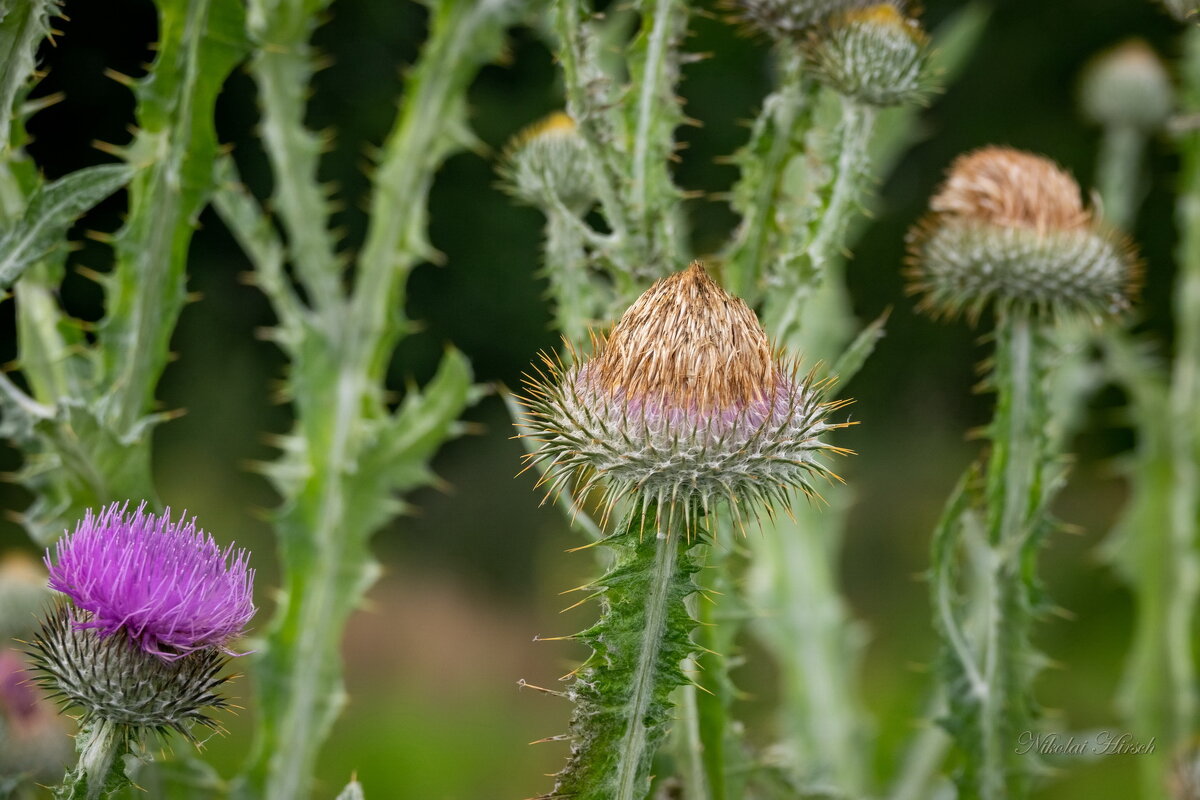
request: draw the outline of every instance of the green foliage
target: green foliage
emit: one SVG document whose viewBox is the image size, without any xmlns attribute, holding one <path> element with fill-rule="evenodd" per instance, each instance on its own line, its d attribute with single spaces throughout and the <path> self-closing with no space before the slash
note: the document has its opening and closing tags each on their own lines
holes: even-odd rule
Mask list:
<svg viewBox="0 0 1200 800">
<path fill-rule="evenodd" d="M 24 523 L 35 540 L 48 543 L 87 508 L 119 498 L 155 498 L 150 471 L 150 430 L 167 417 L 152 413 L 154 388 L 168 358 L 169 339 L 185 297 L 184 274 L 187 250 L 197 216 L 211 189 L 216 144 L 212 118 L 216 97 L 225 78 L 241 56 L 241 6 L 232 0 L 171 0 L 160 5 L 162 40 L 151 73 L 135 85 L 139 128 L 131 145 L 121 151 L 128 164 L 89 168 L 42 187 L 12 150 L 3 188 L 12 220 L 4 235 L 4 281 L 21 277 L 16 286 L 20 366 L 32 394 L 28 396 L 12 382 L 4 381 L 5 429 L 26 451 L 26 464 L 18 476 L 35 494 L 34 504 L 24 513 Z M 116 266 L 103 280 L 109 312 L 90 343 L 77 323 L 65 316 L 56 297 L 63 271 L 63 236 L 76 217 L 128 181 L 130 214 L 116 240 Z M 23 133 L 14 129 L 13 142 L 23 142 Z"/>
<path fill-rule="evenodd" d="M 645 797 L 650 789 L 652 758 L 671 721 L 671 692 L 688 682 L 680 663 L 696 649 L 689 636 L 695 625 L 683 601 L 696 590 L 692 577 L 697 568 L 688 551 L 701 540 L 684 536 L 682 530 L 662 531 L 655 507 L 634 508 L 620 530 L 599 542 L 617 553 L 614 565 L 602 577 L 584 589 L 598 596 L 602 612 L 600 621 L 574 637 L 592 647 L 592 655 L 572 674 L 566 695 L 574 703 L 570 727 L 571 754 L 546 800 L 569 798 L 580 800 L 632 800 Z"/>
<path fill-rule="evenodd" d="M 58 10 L 58 0 L 3 0 L 0 4 L 0 155 L 9 156 L 8 149 L 12 138 L 23 138 L 23 131 L 9 132 L 14 120 L 20 118 L 19 101 L 28 90 L 30 75 L 35 71 L 37 48 L 50 33 L 50 19 Z"/>
<path fill-rule="evenodd" d="M 385 402 L 385 373 L 396 344 L 409 326 L 403 315 L 405 283 L 409 269 L 434 255 L 425 238 L 427 194 L 435 172 L 448 155 L 473 143 L 466 124 L 465 91 L 477 69 L 498 55 L 513 3 L 450 0 L 432 5 L 431 35 L 410 77 L 396 123 L 378 157 L 370 203 L 370 223 L 351 287 L 347 289 L 328 225 L 329 208 L 316 178 L 319 139 L 303 129 L 304 95 L 313 67 L 307 41 L 322 3 L 252 4 L 247 22 L 259 48 L 251 66 L 262 100 L 264 138 L 275 178 L 274 202 L 288 237 L 284 245 L 253 199 L 236 185 L 232 161 L 218 166 L 224 187 L 217 199 L 218 209 L 255 264 L 257 279 L 280 321 L 274 339 L 291 360 L 286 391 L 296 410 L 295 432 L 281 441 L 282 458 L 262 468 L 284 500 L 274 516 L 284 569 L 284 589 L 258 664 L 260 711 L 257 741 L 237 790 L 248 797 L 295 798 L 308 792 L 317 752 L 345 701 L 338 648 L 344 624 L 380 571 L 369 551 L 370 536 L 405 508 L 395 495 L 433 482 L 428 463 L 443 440 L 461 431 L 455 420 L 478 396 L 465 357 L 448 351 L 435 377 L 423 390 L 411 389 L 395 411 Z M 294 265 L 299 292 L 282 270 L 285 258 Z"/>
<path fill-rule="evenodd" d="M 67 231 L 77 218 L 127 183 L 134 171 L 126 165 L 104 165 L 76 171 L 55 182 L 37 188 L 28 199 L 22 216 L 0 234 L 0 289 L 8 289 L 28 267 L 47 258 L 55 248 L 64 245 Z"/>
</svg>

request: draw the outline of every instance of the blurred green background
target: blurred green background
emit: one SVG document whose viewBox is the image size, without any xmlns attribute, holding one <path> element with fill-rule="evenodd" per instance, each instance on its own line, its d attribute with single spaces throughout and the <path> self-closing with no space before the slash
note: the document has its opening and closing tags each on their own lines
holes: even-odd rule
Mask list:
<svg viewBox="0 0 1200 800">
<path fill-rule="evenodd" d="M 858 493 L 841 572 L 851 608 L 871 629 L 862 686 L 877 721 L 879 770 L 890 773 L 916 723 L 935 647 L 921 572 L 926 567 L 929 531 L 957 475 L 980 449 L 965 433 L 987 421 L 990 400 L 974 393 L 981 332 L 914 316 L 899 274 L 904 234 L 953 156 L 991 142 L 1049 154 L 1090 185 L 1097 137 L 1074 110 L 1078 71 L 1095 52 L 1132 36 L 1143 37 L 1168 58 L 1176 52 L 1178 27 L 1147 0 L 998 0 L 983 39 L 962 74 L 923 114 L 921 140 L 880 187 L 873 223 L 856 249 L 849 273 L 857 311 L 866 320 L 893 306 L 885 340 L 849 389 L 858 425 L 837 442 L 860 453 L 840 466 Z M 566 702 L 517 687 L 518 678 L 549 687 L 584 654 L 577 646 L 531 639 L 577 630 L 595 613 L 586 607 L 561 616 L 559 591 L 581 584 L 593 571 L 589 555 L 564 553 L 581 540 L 517 473 L 520 449 L 495 395 L 470 411 L 479 433 L 447 445 L 435 463 L 446 487 L 412 497 L 417 514 L 397 521 L 375 539 L 386 574 L 350 627 L 345 644 L 350 702 L 319 765 L 320 796 L 330 796 L 356 770 L 370 797 L 475 800 L 526 797 L 544 790 L 566 751 L 561 744 L 526 744 L 566 729 Z M 471 356 L 479 381 L 513 386 L 537 350 L 557 345 L 538 276 L 540 216 L 513 205 L 496 187 L 493 156 L 516 130 L 561 105 L 553 55 L 529 28 L 518 28 L 504 63 L 486 68 L 470 92 L 480 152 L 452 157 L 433 188 L 431 240 L 447 256 L 444 266 L 422 265 L 411 278 L 407 313 L 421 328 L 403 343 L 393 364 L 393 387 L 427 379 L 443 346 L 451 342 Z M 215 215 L 207 212 L 192 246 L 190 286 L 201 298 L 185 310 L 174 342 L 180 359 L 168 369 L 158 394 L 164 406 L 189 412 L 158 431 L 154 453 L 162 498 L 177 510 L 185 508 L 219 537 L 252 546 L 260 573 L 261 625 L 269 614 L 276 571 L 269 531 L 255 511 L 274 505 L 272 491 L 247 465 L 273 455 L 262 434 L 287 430 L 290 412 L 269 399 L 283 359 L 255 330 L 273 322 L 264 298 L 237 278 L 249 266 Z M 1088 427 L 1076 442 L 1077 464 L 1055 511 L 1079 532 L 1052 537 L 1043 571 L 1053 601 L 1070 613 L 1046 618 L 1036 636 L 1055 665 L 1038 680 L 1039 699 L 1070 728 L 1118 727 L 1111 703 L 1130 637 L 1131 599 L 1096 556 L 1121 504 L 1125 491 L 1114 467 L 1132 441 L 1119 416 L 1120 396 L 1110 390 L 1096 398 Z M 393 0 L 337 0 L 315 40 L 332 64 L 316 76 L 309 123 L 336 133 L 322 176 L 340 186 L 346 249 L 356 248 L 364 231 L 365 153 L 381 142 L 394 117 L 402 72 L 424 39 L 426 11 L 416 3 Z M 126 142 L 133 111 L 131 94 L 103 71 L 140 75 L 157 32 L 151 0 L 66 0 L 60 36 L 42 52 L 48 73 L 37 94 L 65 93 L 65 100 L 34 117 L 30 150 L 49 178 L 107 159 L 92 142 Z M 717 13 L 696 15 L 689 48 L 712 56 L 684 69 L 686 113 L 704 125 L 679 131 L 687 145 L 676 173 L 680 186 L 707 194 L 689 202 L 698 254 L 717 249 L 735 220 L 720 198 L 736 172 L 715 162 L 738 148 L 770 82 L 766 45 L 741 35 Z M 1136 233 L 1148 269 L 1142 327 L 1169 343 L 1174 159 L 1167 141 L 1158 141 L 1147 159 L 1154 178 Z M 218 106 L 218 129 L 256 194 L 268 195 L 271 179 L 257 137 L 253 82 L 241 72 L 230 80 Z M 1078 768 L 1041 792 L 1046 799 L 1133 797 L 1135 763 L 1114 757 Z M 770 741 L 771 669 L 751 646 L 748 666 L 737 674 L 754 739 Z M 116 229 L 123 200 L 118 196 L 77 225 L 74 264 L 104 271 L 110 253 L 84 233 Z M 226 774 L 244 753 L 251 706 L 206 748 Z M 81 318 L 95 320 L 101 313 L 98 287 L 75 274 L 64 285 L 62 303 Z M 0 306 L 0 360 L 14 359 L 12 303 Z M 963 4 L 928 0 L 923 17 L 932 29 Z M 28 547 L 19 528 L 6 521 L 0 529 L 0 549 Z M 19 511 L 30 498 L 8 485 L 0 491 L 4 508 Z M 4 449 L 0 469 L 15 469 L 20 455 Z M 249 706 L 249 679 L 234 688 Z"/>
</svg>

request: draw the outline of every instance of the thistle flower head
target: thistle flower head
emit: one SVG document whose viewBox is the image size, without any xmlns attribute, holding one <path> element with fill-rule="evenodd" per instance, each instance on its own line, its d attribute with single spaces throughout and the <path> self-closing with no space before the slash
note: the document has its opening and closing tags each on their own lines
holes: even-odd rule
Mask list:
<svg viewBox="0 0 1200 800">
<path fill-rule="evenodd" d="M 1173 88 L 1163 62 L 1149 45 L 1139 39 L 1132 39 L 1106 51 L 1094 58 L 1084 71 L 1081 86 L 1081 105 L 1086 116 L 1098 124 L 1113 127 L 1130 127 L 1145 131 L 1154 131 L 1165 123 L 1174 106 Z"/>
<path fill-rule="evenodd" d="M 872 5 L 872 0 L 728 0 L 727 4 L 733 12 L 736 19 L 751 31 L 762 34 L 776 41 L 798 41 L 805 32 L 840 13 Z"/>
<path fill-rule="evenodd" d="M 929 61 L 929 39 L 916 20 L 907 17 L 899 6 L 891 2 L 883 2 L 838 13 L 809 33 L 807 47 L 809 61 L 822 81 L 844 96 L 868 105 L 887 106 L 922 101 L 931 88 Z"/>
<path fill-rule="evenodd" d="M 74 531 L 57 542 L 53 562 L 47 550 L 46 558 L 51 588 L 68 596 L 85 615 L 75 616 L 75 627 L 93 629 L 102 639 L 120 633 L 147 653 L 167 661 L 204 648 L 225 648 L 231 639 L 241 634 L 256 610 L 252 601 L 253 570 L 249 568 L 246 550 L 221 549 L 211 537 L 192 522 L 172 522 L 169 509 L 162 515 L 147 514 L 144 503 L 130 515 L 126 505 L 113 504 L 95 516 L 90 510 Z"/>
<path fill-rule="evenodd" d="M 595 200 L 586 147 L 574 120 L 564 112 L 556 112 L 520 131 L 508 144 L 500 168 L 505 187 L 517 198 L 531 205 L 546 208 L 560 203 L 576 213 L 586 210 Z"/>
<path fill-rule="evenodd" d="M 965 312 L 974 319 L 990 301 L 1056 313 L 1113 314 L 1126 309 L 1135 286 L 1136 270 L 1130 247 L 1120 236 L 1100 226 L 1082 202 L 1079 186 L 1070 175 L 1048 159 L 1008 148 L 986 147 L 956 159 L 943 185 L 930 201 L 931 213 L 909 234 L 909 261 L 910 291 L 922 295 L 921 308 L 939 316 Z"/>
<path fill-rule="evenodd" d="M 820 440 L 823 433 L 844 424 L 828 422 L 827 413 L 842 404 L 821 402 L 824 385 L 798 378 L 795 367 L 775 355 L 756 316 L 742 301 L 721 290 L 697 261 L 684 271 L 657 282 L 627 310 L 592 359 L 567 365 L 543 355 L 545 369 L 527 381 L 526 416 L 520 427 L 542 443 L 532 459 L 548 464 L 547 477 L 552 494 L 574 481 L 583 495 L 603 483 L 608 510 L 622 496 L 665 509 L 667 520 L 678 511 L 689 523 L 724 499 L 740 521 L 758 506 L 777 500 L 786 503 L 790 487 L 813 495 L 812 478 L 832 475 L 819 456 L 840 450 Z"/>
</svg>

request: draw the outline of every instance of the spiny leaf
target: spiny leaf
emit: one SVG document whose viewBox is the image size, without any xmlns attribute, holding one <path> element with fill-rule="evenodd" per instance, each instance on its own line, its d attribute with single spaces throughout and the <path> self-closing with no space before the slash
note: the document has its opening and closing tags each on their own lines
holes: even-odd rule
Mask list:
<svg viewBox="0 0 1200 800">
<path fill-rule="evenodd" d="M 80 215 L 126 184 L 136 171 L 130 166 L 119 164 L 97 166 L 79 170 L 40 188 L 29 198 L 24 214 L 0 238 L 0 290 L 6 289 L 16 281 L 27 267 L 44 257 L 54 248 L 62 245 L 66 232 Z"/>
<path fill-rule="evenodd" d="M 10 142 L 10 130 L 19 96 L 28 86 L 28 82 L 36 66 L 36 53 L 41 42 L 50 32 L 49 19 L 58 9 L 58 0 L 0 0 L 0 154 L 4 154 Z"/>
</svg>

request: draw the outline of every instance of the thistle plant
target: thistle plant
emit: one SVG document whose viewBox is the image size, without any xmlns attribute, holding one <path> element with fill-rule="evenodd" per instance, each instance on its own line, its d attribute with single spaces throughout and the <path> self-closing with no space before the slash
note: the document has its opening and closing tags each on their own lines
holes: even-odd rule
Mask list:
<svg viewBox="0 0 1200 800">
<path fill-rule="evenodd" d="M 1046 508 L 1062 480 L 1059 454 L 1052 445 L 1049 377 L 1054 368 L 1056 323 L 1062 318 L 1087 318 L 1099 324 L 1127 308 L 1137 275 L 1127 242 L 1100 224 L 1081 203 L 1079 187 L 1069 175 L 1045 158 L 993 146 L 958 158 L 930 205 L 931 213 L 910 235 L 910 277 L 921 308 L 935 316 L 978 318 L 988 306 L 995 316 L 996 355 L 990 385 L 997 393 L 996 412 L 988 431 L 992 446 L 980 487 L 970 476 L 961 483 L 935 536 L 932 572 L 935 615 L 945 646 L 944 665 L 949 707 L 944 723 L 965 755 L 958 781 L 962 798 L 1024 798 L 1032 780 L 1031 758 L 1014 747 L 1020 733 L 1034 729 L 1036 711 L 1031 686 L 1040 661 L 1030 642 L 1030 627 L 1043 605 L 1037 574 L 1037 552 L 1053 524 Z M 969 587 L 982 595 L 977 617 L 960 599 L 965 573 Z M 975 573 L 956 561 L 969 546 L 982 552 Z"/>
<path fill-rule="evenodd" d="M 761 309 L 769 332 L 823 371 L 848 377 L 862 364 L 882 331 L 882 318 L 858 333 L 840 269 L 856 215 L 870 188 L 873 153 L 886 164 L 904 144 L 913 127 L 912 106 L 928 96 L 934 71 L 953 72 L 979 30 L 979 15 L 965 14 L 942 39 L 947 55 L 938 59 L 921 29 L 899 5 L 863 3 L 739 3 L 730 4 L 729 14 L 752 33 L 775 43 L 779 82 L 753 126 L 749 144 L 733 158 L 742 173 L 733 193 L 733 207 L 744 218 L 718 260 L 720 278 L 729 289 Z M 694 637 L 704 652 L 702 668 L 687 662 L 696 684 L 682 687 L 671 752 L 686 793 L 697 798 L 739 797 L 751 782 L 784 782 L 813 791 L 860 791 L 869 784 L 866 726 L 854 685 L 858 630 L 849 621 L 837 587 L 837 557 L 849 496 L 837 485 L 826 485 L 814 503 L 779 497 L 792 511 L 758 522 L 768 533 L 741 542 L 730 514 L 710 522 L 710 536 L 730 545 L 696 552 L 706 560 L 706 584 L 723 599 L 719 604 L 691 599 L 690 610 L 702 623 Z M 627 191 L 627 206 L 613 202 L 637 183 L 641 154 L 671 155 L 679 102 L 671 88 L 689 55 L 681 50 L 681 10 L 676 4 L 640 5 L 640 26 L 631 41 L 622 44 L 623 17 L 590 18 L 583 3 L 558 3 L 555 22 L 570 119 L 557 115 L 516 136 L 501 170 L 513 194 L 546 214 L 545 264 L 557 325 L 574 342 L 588 327 L 612 318 L 662 263 L 679 263 L 685 250 L 677 235 L 681 211 L 664 159 L 640 170 L 653 189 L 648 195 Z M 780 667 L 785 762 L 751 751 L 731 713 L 737 692 L 728 676 L 742 626 L 749 618 Z M 567 482 L 553 496 L 594 540 L 603 534 Z M 553 175 L 562 194 L 586 185 L 595 197 L 574 208 L 545 189 L 539 175 Z M 649 242 L 666 242 L 681 255 L 664 261 L 651 249 L 637 250 Z M 655 215 L 630 214 L 641 196 L 659 200 Z M 560 370 L 577 359 L 569 348 L 546 364 Z M 568 160 L 564 145 L 569 131 L 581 153 Z M 516 159 L 547 159 L 540 173 Z M 555 480 L 545 459 L 534 462 L 546 480 Z M 598 230 L 585 212 L 595 210 L 607 224 Z"/>
<path fill-rule="evenodd" d="M 251 594 L 254 575 L 245 550 L 223 549 L 193 522 L 172 521 L 169 510 L 160 516 L 147 513 L 144 503 L 135 512 L 115 503 L 97 514 L 90 513 L 46 555 L 51 587 L 69 599 L 59 602 L 44 621 L 30 649 L 40 685 L 65 706 L 80 709 L 79 760 L 56 792 L 56 798 L 108 798 L 131 784 L 125 757 L 143 750 L 148 734 L 175 731 L 193 741 L 192 726 L 219 727 L 209 710 L 225 708 L 229 702 L 216 691 L 229 677 L 220 675 L 233 652 L 230 647 L 256 613 Z"/>
<path fill-rule="evenodd" d="M 523 433 L 539 441 L 531 460 L 548 462 L 546 481 L 552 493 L 574 484 L 581 495 L 603 486 L 605 511 L 620 503 L 628 510 L 619 530 L 599 542 L 618 553 L 612 568 L 587 589 L 601 601 L 601 620 L 575 637 L 592 647 L 593 655 L 570 676 L 566 695 L 574 704 L 570 730 L 571 756 L 548 797 L 630 800 L 647 796 L 653 756 L 670 720 L 670 693 L 687 682 L 680 663 L 696 651 L 688 636 L 695 625 L 683 601 L 697 589 L 691 577 L 697 569 L 690 551 L 705 538 L 720 507 L 742 525 L 788 501 L 789 488 L 812 494 L 814 478 L 831 474 L 819 456 L 839 450 L 819 437 L 842 424 L 824 419 L 839 403 L 821 403 L 822 386 L 797 378 L 795 366 L 778 359 L 751 309 L 717 286 L 698 263 L 655 284 L 628 309 L 592 358 L 567 365 L 550 356 L 527 387 Z"/>
</svg>

